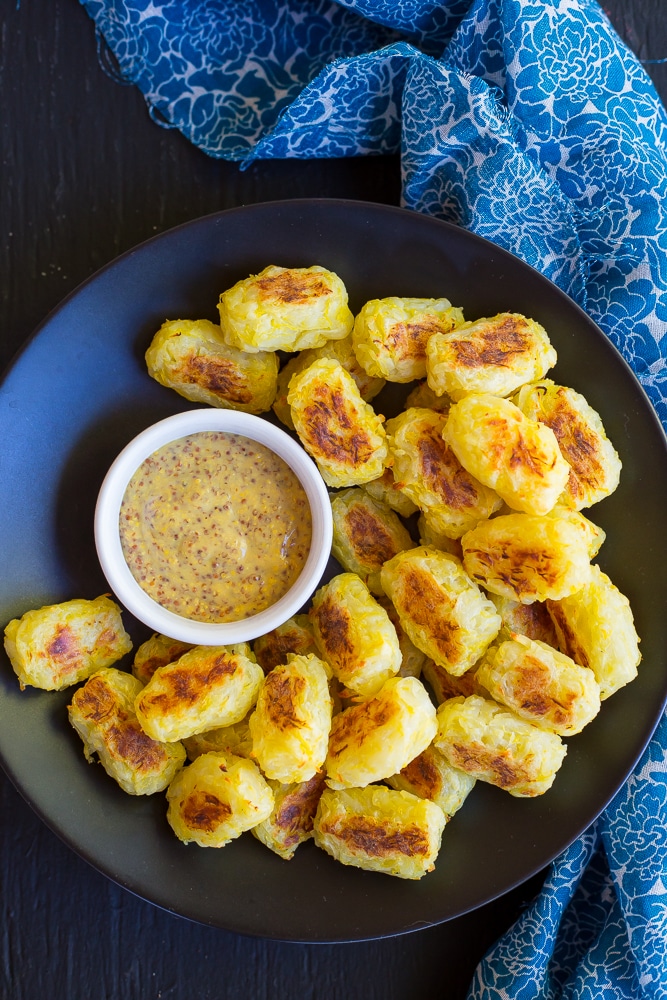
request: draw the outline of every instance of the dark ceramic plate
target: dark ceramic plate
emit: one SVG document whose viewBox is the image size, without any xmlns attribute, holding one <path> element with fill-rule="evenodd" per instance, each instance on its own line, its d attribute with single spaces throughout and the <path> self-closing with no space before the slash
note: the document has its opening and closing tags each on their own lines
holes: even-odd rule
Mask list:
<svg viewBox="0 0 667 1000">
<path fill-rule="evenodd" d="M 0 624 L 32 608 L 78 596 L 94 597 L 108 589 L 95 556 L 92 527 L 95 498 L 107 467 L 126 442 L 148 424 L 189 405 L 147 377 L 142 353 L 164 318 L 215 318 L 218 292 L 270 263 L 302 267 L 317 263 L 337 272 L 347 284 L 353 311 L 370 298 L 386 296 L 447 296 L 471 318 L 511 309 L 532 316 L 546 327 L 560 355 L 554 378 L 581 391 L 600 413 L 624 463 L 622 483 L 617 492 L 594 509 L 593 517 L 609 534 L 598 561 L 632 603 L 644 653 L 639 678 L 605 703 L 598 718 L 569 744 L 569 753 L 551 791 L 536 800 L 518 800 L 490 786 L 478 786 L 445 831 L 436 870 L 417 883 L 343 867 L 307 842 L 290 862 L 282 861 L 248 834 L 221 851 L 181 845 L 166 824 L 164 797 L 136 798 L 125 795 L 99 766 L 88 765 L 65 713 L 70 694 L 20 690 L 4 653 L 0 662 L 0 755 L 9 776 L 39 815 L 71 848 L 118 884 L 161 907 L 194 920 L 242 933 L 299 941 L 359 940 L 407 932 L 455 917 L 497 897 L 544 867 L 595 819 L 623 783 L 653 732 L 667 695 L 667 616 L 664 612 L 667 566 L 662 546 L 667 475 L 665 440 L 651 407 L 631 372 L 595 325 L 551 283 L 507 253 L 459 228 L 399 209 L 345 201 L 317 200 L 262 204 L 213 215 L 175 229 L 120 257 L 79 288 L 50 316 L 12 366 L 1 387 L 0 520 Z M 127 614 L 125 622 L 137 643 L 147 635 Z"/>
</svg>

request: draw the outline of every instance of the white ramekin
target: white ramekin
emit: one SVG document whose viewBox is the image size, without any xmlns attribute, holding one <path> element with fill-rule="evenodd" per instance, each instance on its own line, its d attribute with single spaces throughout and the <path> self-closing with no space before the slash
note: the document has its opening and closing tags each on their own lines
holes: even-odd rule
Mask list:
<svg viewBox="0 0 667 1000">
<path fill-rule="evenodd" d="M 139 434 L 124 448 L 110 467 L 101 487 L 95 511 L 95 542 L 102 569 L 110 586 L 120 603 L 139 620 L 157 632 L 195 645 L 226 645 L 254 639 L 283 623 L 304 605 L 317 587 L 329 559 L 332 537 L 332 515 L 327 489 L 316 466 L 300 445 L 283 430 L 263 418 L 232 410 L 208 408 L 186 411 L 164 419 Z M 227 432 L 244 436 L 266 446 L 286 462 L 297 476 L 306 493 L 311 508 L 312 534 L 310 551 L 301 574 L 287 593 L 271 607 L 246 619 L 229 623 L 204 623 L 183 617 L 163 607 L 151 598 L 136 581 L 123 557 L 119 526 L 120 508 L 129 480 L 142 462 L 162 446 L 191 434 L 206 431 Z"/>
</svg>

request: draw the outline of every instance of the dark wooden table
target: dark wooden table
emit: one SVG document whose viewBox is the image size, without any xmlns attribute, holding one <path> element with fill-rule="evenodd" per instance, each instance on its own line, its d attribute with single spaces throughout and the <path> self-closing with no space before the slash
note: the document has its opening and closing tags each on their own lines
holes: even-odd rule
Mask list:
<svg viewBox="0 0 667 1000">
<path fill-rule="evenodd" d="M 183 221 L 240 204 L 294 197 L 343 197 L 398 204 L 400 183 L 398 159 L 392 157 L 331 161 L 259 163 L 242 173 L 236 165 L 210 160 L 175 131 L 159 128 L 150 118 L 138 90 L 118 85 L 99 69 L 93 25 L 76 0 L 5 0 L 0 11 L 1 178 L 0 194 L 0 369 L 4 368 L 45 315 L 85 278 L 126 249 Z M 117 887 L 73 853 L 40 821 L 0 771 L 0 1000 L 233 1000 L 385 999 L 452 1000 L 464 996 L 478 960 L 540 888 L 541 875 L 495 902 L 458 920 L 399 938 L 343 945 L 300 945 L 246 938 L 177 918 Z M 655 61 L 667 56 L 667 21 L 661 0 L 604 0 L 603 5 L 622 37 L 644 61 L 664 101 L 667 97 L 667 65 Z"/>
</svg>

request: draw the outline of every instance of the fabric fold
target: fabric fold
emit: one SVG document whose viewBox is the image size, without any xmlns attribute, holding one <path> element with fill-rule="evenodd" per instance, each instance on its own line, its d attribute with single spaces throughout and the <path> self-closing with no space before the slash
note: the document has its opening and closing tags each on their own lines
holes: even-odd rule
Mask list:
<svg viewBox="0 0 667 1000">
<path fill-rule="evenodd" d="M 405 78 L 411 59 L 424 58 L 410 43 L 398 42 L 363 57 L 351 57 L 333 61 L 309 84 L 283 113 L 275 126 L 257 143 L 245 164 L 257 159 L 298 157 L 323 158 L 396 153 L 401 146 L 401 101 Z"/>
<path fill-rule="evenodd" d="M 329 0 L 154 0 L 81 0 L 113 54 L 122 78 L 138 86 L 150 106 L 210 156 L 236 161 L 243 160 L 300 92 L 330 61 L 371 52 L 398 39 L 398 32 L 369 20 Z"/>
</svg>

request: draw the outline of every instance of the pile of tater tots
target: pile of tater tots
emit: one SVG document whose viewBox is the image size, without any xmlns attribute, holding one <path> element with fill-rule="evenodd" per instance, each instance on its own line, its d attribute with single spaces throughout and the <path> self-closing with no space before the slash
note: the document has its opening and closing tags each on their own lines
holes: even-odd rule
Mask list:
<svg viewBox="0 0 667 1000">
<path fill-rule="evenodd" d="M 566 743 L 596 717 L 602 701 L 636 677 L 640 654 L 629 601 L 592 560 L 604 542 L 604 532 L 582 513 L 617 488 L 622 464 L 596 412 L 579 392 L 546 378 L 558 358 L 542 325 L 514 312 L 470 320 L 446 299 L 390 297 L 368 301 L 354 317 L 342 279 L 324 267 L 270 267 L 222 292 L 217 325 L 207 320 L 166 321 L 145 353 L 149 374 L 160 383 L 201 404 L 272 414 L 297 435 L 330 489 L 334 526 L 333 553 L 341 571 L 319 586 L 308 608 L 252 644 L 195 648 L 157 634 L 136 649 L 130 671 L 113 666 L 133 649 L 117 604 L 107 596 L 78 599 L 28 612 L 5 629 L 5 647 L 20 683 L 54 691 L 76 685 L 67 711 L 85 749 L 128 794 L 166 793 L 168 822 L 181 841 L 220 848 L 247 831 L 285 860 L 307 839 L 343 863 L 416 880 L 433 869 L 445 827 L 480 780 L 521 798 L 548 791 L 566 755 Z M 404 409 L 388 420 L 371 405 L 388 381 L 405 384 Z"/>
</svg>

